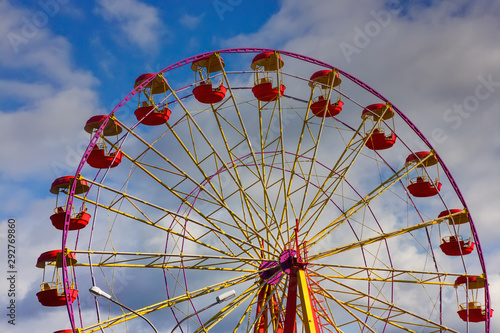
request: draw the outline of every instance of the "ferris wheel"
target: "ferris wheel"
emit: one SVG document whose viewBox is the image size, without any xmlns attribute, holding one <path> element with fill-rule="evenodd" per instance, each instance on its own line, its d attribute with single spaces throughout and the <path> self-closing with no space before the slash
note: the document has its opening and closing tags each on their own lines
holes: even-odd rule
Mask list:
<svg viewBox="0 0 500 333">
<path fill-rule="evenodd" d="M 155 73 L 142 74 L 130 85 L 134 88 L 109 115 L 95 115 L 81 126 L 90 134 L 90 143 L 75 174 L 55 179 L 49 191 L 58 196 L 51 224 L 62 233 L 62 248 L 42 253 L 36 263 L 44 272 L 38 299 L 43 306 L 67 306 L 70 322 L 61 324 L 61 332 L 132 332 L 147 324 L 162 331 L 195 332 L 489 332 L 491 312 L 484 259 L 472 218 L 454 179 L 436 151 L 404 113 L 368 85 L 337 68 L 317 60 L 289 52 L 266 49 L 229 49 L 192 56 Z"/>
</svg>

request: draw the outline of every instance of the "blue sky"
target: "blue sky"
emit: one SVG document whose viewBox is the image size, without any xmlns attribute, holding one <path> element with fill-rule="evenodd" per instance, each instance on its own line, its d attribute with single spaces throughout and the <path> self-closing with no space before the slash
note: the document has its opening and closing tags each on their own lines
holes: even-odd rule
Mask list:
<svg viewBox="0 0 500 333">
<path fill-rule="evenodd" d="M 56 6 L 44 6 L 35 1 L 15 2 L 15 8 L 23 10 L 16 12 L 20 21 L 24 18 L 43 27 L 34 27 L 41 33 L 50 32 L 54 39 L 64 37 L 71 66 L 76 70 L 92 74 L 95 85 L 99 87 L 99 99 L 102 104 L 108 106 L 131 86 L 125 84 L 136 78 L 137 74 L 145 71 L 160 70 L 164 66 L 192 55 L 193 49 L 200 53 L 218 48 L 225 39 L 257 30 L 272 15 L 278 10 L 278 3 L 235 1 L 236 6 L 222 2 L 199 1 L 194 7 L 174 5 L 159 1 L 146 4 L 126 1 L 118 5 L 95 2 L 83 2 L 77 5 L 70 2 Z M 23 37 L 22 22 L 18 36 L 11 35 L 12 44 L 21 53 L 40 38 L 36 32 Z M 31 71 L 29 80 L 47 81 L 45 74 L 38 71 L 42 69 Z M 3 73 L 4 78 L 19 77 L 19 71 L 5 66 Z M 122 62 L 123 54 L 127 54 L 126 62 Z M 147 22 L 139 21 L 142 14 Z M 169 13 L 166 18 L 163 13 Z M 10 103 L 5 105 L 9 108 Z"/>
<path fill-rule="evenodd" d="M 221 0 L 181 2 L 126 0 L 72 1 L 66 0 L 26 1 L 0 0 L 0 164 L 1 245 L 5 244 L 6 220 L 13 217 L 17 222 L 19 277 L 18 283 L 19 327 L 7 326 L 4 316 L 3 284 L 0 326 L 4 332 L 24 332 L 37 328 L 42 321 L 65 320 L 64 311 L 48 312 L 39 305 L 34 296 L 41 278 L 34 264 L 38 254 L 60 244 L 48 221 L 55 200 L 47 190 L 55 177 L 73 173 L 88 142 L 88 135 L 82 131 L 83 124 L 91 115 L 108 113 L 132 89 L 135 78 L 144 72 L 154 72 L 190 56 L 214 50 L 236 47 L 258 47 L 280 49 L 305 55 L 332 64 L 371 85 L 404 111 L 431 142 L 449 167 L 471 210 L 486 259 L 495 314 L 491 324 L 499 331 L 500 241 L 500 148 L 500 92 L 499 53 L 500 10 L 498 0 L 465 1 L 345 1 L 309 0 L 273 1 Z M 376 23 L 380 29 L 366 38 L 366 31 Z M 391 15 L 381 18 L 381 10 Z M 2 247 L 2 266 L 6 254 Z M 49 324 L 50 329 L 57 329 L 57 325 Z M 4 265 L 0 277 L 6 273 Z"/>
</svg>

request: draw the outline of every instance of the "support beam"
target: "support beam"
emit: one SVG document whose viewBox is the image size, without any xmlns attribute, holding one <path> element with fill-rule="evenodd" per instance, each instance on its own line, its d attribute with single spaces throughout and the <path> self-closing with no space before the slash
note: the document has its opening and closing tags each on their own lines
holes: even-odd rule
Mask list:
<svg viewBox="0 0 500 333">
<path fill-rule="evenodd" d="M 297 309 L 296 311 L 297 291 L 297 267 L 291 266 L 288 284 L 288 291 L 286 307 L 285 318 L 284 333 L 296 333 L 296 315 Z"/>
<path fill-rule="evenodd" d="M 313 306 L 311 297 L 310 295 L 305 272 L 305 269 L 297 269 L 297 276 L 299 292 L 301 300 L 301 304 L 303 317 L 303 325 L 305 329 L 306 333 L 313 333 L 320 332 L 317 321 L 315 310 Z"/>
</svg>

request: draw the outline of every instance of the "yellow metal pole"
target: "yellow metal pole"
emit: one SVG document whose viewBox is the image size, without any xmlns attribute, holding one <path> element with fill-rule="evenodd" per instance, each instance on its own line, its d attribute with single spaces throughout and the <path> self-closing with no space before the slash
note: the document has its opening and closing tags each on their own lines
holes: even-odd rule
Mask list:
<svg viewBox="0 0 500 333">
<path fill-rule="evenodd" d="M 306 277 L 304 269 L 297 269 L 297 275 L 298 285 L 303 317 L 303 323 L 306 333 L 314 333 L 318 332 L 317 328 L 317 324 L 316 320 L 315 311 L 312 307 L 312 303 L 310 295 Z"/>
</svg>

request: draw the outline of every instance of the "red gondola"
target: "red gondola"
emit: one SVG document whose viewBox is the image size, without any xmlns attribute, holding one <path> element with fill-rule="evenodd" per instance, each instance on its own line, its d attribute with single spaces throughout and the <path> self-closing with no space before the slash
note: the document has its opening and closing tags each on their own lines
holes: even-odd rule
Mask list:
<svg viewBox="0 0 500 333">
<path fill-rule="evenodd" d="M 56 306 L 65 306 L 67 302 L 62 283 L 57 272 L 56 271 L 53 275 L 52 281 L 48 282 L 44 280 L 41 285 L 41 291 L 36 294 L 39 301 L 43 306 L 55 307 Z M 54 269 L 57 271 L 57 269 L 62 267 L 62 250 L 52 250 L 41 254 L 37 260 L 36 267 L 44 269 L 44 278 L 45 276 L 45 270 L 48 263 L 53 263 Z M 73 284 L 72 282 L 68 289 L 68 293 L 71 301 L 75 301 L 78 295 L 78 290 L 73 288 Z M 76 259 L 73 253 L 66 254 L 66 263 L 69 267 L 76 263 Z"/>
<path fill-rule="evenodd" d="M 438 161 L 435 155 L 428 151 L 423 151 L 408 155 L 406 162 L 406 166 L 417 165 L 416 169 L 417 177 L 412 179 L 408 181 L 407 189 L 413 196 L 418 197 L 429 197 L 438 194 L 442 186 L 439 180 L 439 173 L 437 176 L 435 181 L 428 179 L 427 175 L 424 171 L 426 168 L 437 164 Z"/>
<path fill-rule="evenodd" d="M 139 98 L 138 108 L 134 112 L 136 118 L 141 124 L 149 126 L 156 126 L 164 124 L 167 122 L 170 116 L 171 112 L 167 107 L 167 103 L 165 102 L 163 106 L 157 106 L 154 100 L 154 95 L 161 94 L 165 94 L 165 97 L 162 101 L 166 101 L 166 92 L 168 91 L 168 85 L 162 74 L 147 73 L 139 76 L 134 83 L 134 88 L 138 88 L 144 81 L 154 76 L 151 82 L 150 82 L 141 89 L 138 94 Z M 147 101 L 140 102 L 140 97 L 143 94 Z"/>
<path fill-rule="evenodd" d="M 390 148 L 396 143 L 396 136 L 393 130 L 388 126 L 383 123 L 383 120 L 388 120 L 394 117 L 394 112 L 391 105 L 387 104 L 378 103 L 367 106 L 363 111 L 361 116 L 363 120 L 369 119 L 372 121 L 372 125 L 368 131 L 365 126 L 365 144 L 369 149 L 376 150 L 382 150 Z M 386 130 L 391 132 L 386 135 Z M 393 126 L 394 128 L 394 121 Z"/>
<path fill-rule="evenodd" d="M 192 63 L 191 68 L 195 73 L 195 81 L 200 81 L 193 90 L 194 97 L 200 102 L 206 104 L 214 104 L 223 100 L 227 90 L 222 81 L 215 87 L 212 86 L 211 74 L 222 71 L 225 65 L 223 60 L 218 54 L 213 54 L 198 60 Z"/>
<path fill-rule="evenodd" d="M 478 296 L 476 291 L 468 296 L 468 302 L 459 304 L 459 309 L 457 312 L 459 316 L 463 321 L 474 322 L 483 322 L 486 320 L 487 314 L 485 307 L 478 301 Z M 462 285 L 465 289 L 467 294 L 469 290 L 473 290 L 484 289 L 486 282 L 484 276 L 468 276 L 464 275 L 459 277 L 455 280 L 454 287 L 457 288 Z M 489 309 L 489 317 L 492 317 L 493 313 L 493 309 Z M 458 297 L 458 290 L 457 292 L 457 299 Z"/>
<path fill-rule="evenodd" d="M 449 236 L 443 238 L 440 247 L 443 252 L 447 255 L 451 256 L 455 256 L 466 255 L 472 253 L 474 249 L 475 243 L 470 240 L 464 241 L 461 236 L 455 237 L 457 236 Z"/>
<path fill-rule="evenodd" d="M 160 110 L 158 110 L 155 106 L 149 105 L 145 102 L 143 103 L 147 104 L 137 109 L 136 109 L 134 113 L 138 121 L 140 121 L 142 125 L 155 126 L 165 124 L 168 120 L 172 112 L 166 107 Z"/>
<path fill-rule="evenodd" d="M 51 215 L 50 218 L 54 227 L 59 230 L 64 230 L 65 215 L 66 217 L 65 206 L 58 206 L 59 196 L 59 192 L 69 193 L 75 177 L 73 176 L 64 176 L 56 179 L 51 186 L 50 193 L 57 194 L 55 214 Z M 78 230 L 84 228 L 89 223 L 90 215 L 84 210 L 86 210 L 83 205 L 79 212 L 71 216 L 69 224 L 69 230 Z M 82 194 L 88 192 L 90 188 L 88 184 L 85 180 L 77 179 L 75 190 L 75 194 Z"/>
<path fill-rule="evenodd" d="M 92 167 L 102 169 L 112 168 L 118 166 L 121 162 L 123 155 L 120 151 L 106 151 L 106 148 L 104 138 L 106 136 L 119 135 L 122 131 L 122 127 L 114 119 L 110 119 L 106 125 L 100 136 L 100 138 L 92 150 L 86 162 Z M 109 116 L 99 115 L 90 118 L 87 122 L 84 128 L 85 131 L 92 135 L 99 129 L 102 124 Z"/>
<path fill-rule="evenodd" d="M 254 86 L 252 89 L 253 94 L 258 100 L 266 102 L 274 101 L 283 95 L 286 88 L 282 83 L 282 78 L 278 79 L 279 82 L 273 86 L 273 80 L 270 76 L 271 72 L 275 72 L 282 68 L 284 63 L 280 55 L 274 52 L 263 52 L 254 57 L 251 64 L 251 68 L 255 71 L 254 82 Z"/>
<path fill-rule="evenodd" d="M 314 73 L 310 78 L 309 86 L 313 88 L 319 86 L 321 93 L 318 97 L 314 98 L 310 108 L 314 115 L 318 117 L 332 117 L 338 115 L 342 110 L 344 104 L 341 100 L 339 95 L 336 102 L 332 103 L 331 100 L 331 94 L 332 88 L 339 86 L 342 80 L 341 80 L 338 72 L 333 70 L 321 70 Z"/>
</svg>

